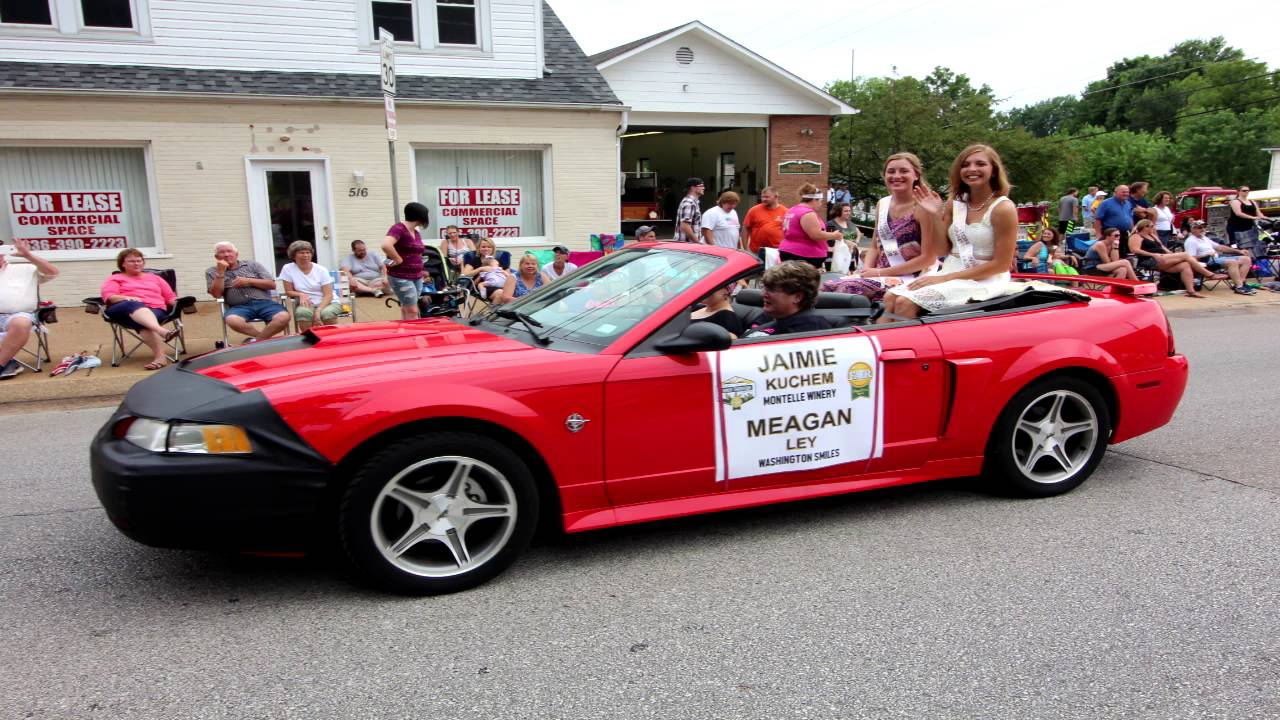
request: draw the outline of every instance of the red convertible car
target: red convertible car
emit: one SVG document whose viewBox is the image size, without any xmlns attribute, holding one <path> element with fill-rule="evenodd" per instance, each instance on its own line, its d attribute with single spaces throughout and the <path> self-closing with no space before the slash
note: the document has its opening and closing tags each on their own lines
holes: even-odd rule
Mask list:
<svg viewBox="0 0 1280 720">
<path fill-rule="evenodd" d="M 1013 493 L 1045 497 L 1070 490 L 1090 476 L 1107 447 L 1168 423 L 1184 391 L 1188 370 L 1150 285 L 1089 277 L 1085 292 L 1062 292 L 1031 282 L 1023 292 L 915 320 L 870 324 L 877 310 L 859 296 L 820 293 L 816 310 L 835 325 L 829 330 L 735 340 L 718 324 L 690 321 L 690 309 L 717 289 L 760 273 L 760 263 L 744 253 L 699 245 L 642 244 L 605 257 L 520 300 L 474 317 L 317 327 L 304 334 L 221 351 L 187 360 L 135 385 L 92 443 L 92 482 L 112 522 L 129 537 L 155 546 L 297 553 L 336 540 L 355 569 L 374 585 L 399 592 L 434 593 L 464 590 L 497 575 L 522 552 L 539 522 L 570 532 L 979 473 Z M 742 316 L 760 313 L 761 292 L 744 288 L 734 304 Z"/>
</svg>

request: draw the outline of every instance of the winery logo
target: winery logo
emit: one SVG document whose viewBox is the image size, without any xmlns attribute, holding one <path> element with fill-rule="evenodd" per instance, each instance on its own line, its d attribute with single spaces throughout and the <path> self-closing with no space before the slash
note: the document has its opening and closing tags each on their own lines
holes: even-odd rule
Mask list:
<svg viewBox="0 0 1280 720">
<path fill-rule="evenodd" d="M 848 380 L 852 390 L 852 399 L 866 398 L 870 398 L 870 387 L 874 377 L 874 373 L 872 367 L 868 364 L 864 362 L 856 362 L 850 366 L 848 373 Z"/>
<path fill-rule="evenodd" d="M 755 397 L 755 383 L 751 380 L 738 376 L 722 380 L 721 387 L 722 402 L 736 411 L 741 409 L 744 405 Z"/>
</svg>

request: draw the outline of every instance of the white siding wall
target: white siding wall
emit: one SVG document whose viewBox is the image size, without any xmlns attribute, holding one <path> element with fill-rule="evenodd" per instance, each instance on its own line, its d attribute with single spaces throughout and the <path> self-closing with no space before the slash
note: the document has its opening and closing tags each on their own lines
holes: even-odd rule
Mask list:
<svg viewBox="0 0 1280 720">
<path fill-rule="evenodd" d="M 0 28 L 0 58 L 13 61 L 155 65 L 174 67 L 317 72 L 378 73 L 378 50 L 360 48 L 357 10 L 367 11 L 367 4 L 358 0 L 149 0 L 152 37 L 117 40 Z M 492 53 L 481 54 L 473 50 L 450 55 L 443 51 L 415 52 L 413 48 L 397 49 L 397 73 L 404 75 L 438 75 L 458 77 L 538 77 L 537 29 L 541 13 L 540 0 L 488 0 Z M 430 0 L 422 0 L 424 13 L 431 10 Z"/>
<path fill-rule="evenodd" d="M 738 55 L 722 49 L 695 32 L 688 32 L 605 68 L 602 74 L 621 101 L 635 112 L 673 112 L 771 114 L 829 114 L 830 105 L 753 65 Z M 694 61 L 689 65 L 680 65 L 675 58 L 676 50 L 683 46 L 694 51 Z"/>
</svg>

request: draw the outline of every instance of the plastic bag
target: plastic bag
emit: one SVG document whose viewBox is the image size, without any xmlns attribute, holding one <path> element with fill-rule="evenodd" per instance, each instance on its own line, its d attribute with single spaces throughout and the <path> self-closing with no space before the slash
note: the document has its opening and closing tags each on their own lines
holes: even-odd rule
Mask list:
<svg viewBox="0 0 1280 720">
<path fill-rule="evenodd" d="M 831 260 L 830 271 L 842 274 L 848 273 L 852 259 L 852 253 L 847 243 L 843 241 L 836 241 L 834 246 Z"/>
<path fill-rule="evenodd" d="M 781 263 L 779 251 L 775 248 L 764 248 L 764 266 L 766 270 L 775 266 Z"/>
</svg>

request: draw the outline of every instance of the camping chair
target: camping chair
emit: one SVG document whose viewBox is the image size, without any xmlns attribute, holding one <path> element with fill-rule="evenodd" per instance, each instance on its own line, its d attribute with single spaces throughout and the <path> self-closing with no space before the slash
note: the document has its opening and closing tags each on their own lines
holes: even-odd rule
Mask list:
<svg viewBox="0 0 1280 720">
<path fill-rule="evenodd" d="M 145 344 L 138 332 L 131 328 L 110 318 L 105 312 L 105 304 L 100 296 L 84 299 L 87 311 L 100 314 L 112 331 L 112 367 L 117 367 Z M 171 352 L 165 354 L 169 360 L 176 363 L 188 351 L 185 341 L 185 332 L 180 316 L 189 309 L 194 312 L 196 300 L 193 296 L 178 297 L 174 305 L 163 318 L 157 318 L 161 326 L 171 325 L 178 332 L 171 340 L 164 342 Z M 171 269 L 160 270 L 147 268 L 144 272 L 159 275 L 176 292 L 176 272 Z"/>
<path fill-rule="evenodd" d="M 225 297 L 218 297 L 216 299 L 222 332 L 222 343 L 220 347 L 230 347 L 229 334 L 229 329 L 225 319 L 225 312 L 226 308 Z M 282 291 L 277 288 L 270 290 L 270 300 L 278 303 L 283 306 L 286 304 L 281 301 L 284 296 Z M 284 334 L 289 334 L 292 326 L 292 313 L 287 306 L 285 311 L 290 311 L 290 322 L 286 327 Z M 247 322 L 257 323 L 261 323 L 265 326 L 266 322 L 258 320 L 249 321 Z"/>
<path fill-rule="evenodd" d="M 329 272 L 334 281 L 334 300 L 344 308 L 343 312 L 339 314 L 339 318 L 348 317 L 353 324 L 358 322 L 357 315 L 357 302 L 356 294 L 351 289 L 349 276 L 338 271 Z"/>
<path fill-rule="evenodd" d="M 24 345 L 13 359 L 27 369 L 37 373 L 41 372 L 42 364 L 47 361 L 51 362 L 51 358 L 48 341 L 48 329 L 46 325 L 57 322 L 56 313 L 56 305 L 42 305 L 39 296 L 39 290 L 37 286 L 36 309 L 32 314 L 34 318 L 32 325 L 31 334 L 35 341 L 35 348 L 33 352 Z M 31 360 L 23 360 L 24 354 Z"/>
</svg>

